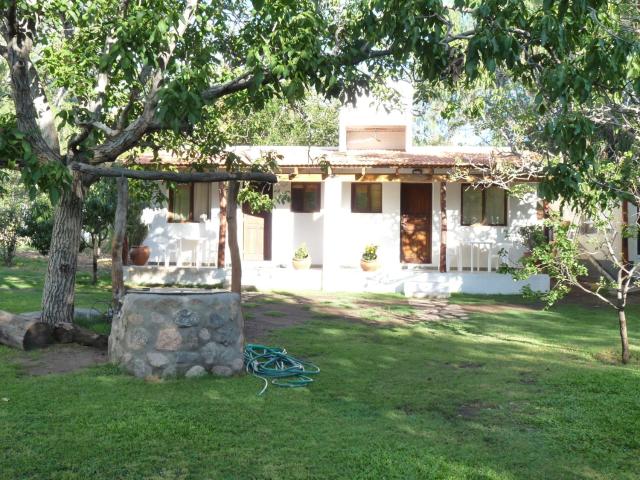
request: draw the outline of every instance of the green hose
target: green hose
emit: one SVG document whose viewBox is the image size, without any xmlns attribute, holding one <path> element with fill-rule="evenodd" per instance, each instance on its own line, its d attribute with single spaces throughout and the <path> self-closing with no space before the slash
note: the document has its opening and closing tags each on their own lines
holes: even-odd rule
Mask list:
<svg viewBox="0 0 640 480">
<path fill-rule="evenodd" d="M 309 375 L 314 375 L 320 372 L 320 369 L 312 363 L 297 359 L 287 353 L 285 349 L 277 347 L 272 347 L 256 344 L 246 344 L 244 352 L 244 359 L 247 372 L 252 374 L 262 379 L 266 383 L 258 395 L 262 395 L 266 391 L 270 380 L 273 385 L 290 388 L 301 387 L 305 386 L 314 381 Z"/>
</svg>

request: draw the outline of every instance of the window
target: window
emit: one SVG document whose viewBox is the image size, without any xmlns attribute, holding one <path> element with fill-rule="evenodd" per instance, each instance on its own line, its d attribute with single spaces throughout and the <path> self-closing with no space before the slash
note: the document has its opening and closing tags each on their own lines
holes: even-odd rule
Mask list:
<svg viewBox="0 0 640 480">
<path fill-rule="evenodd" d="M 210 219 L 211 198 L 210 195 L 210 183 L 192 183 L 190 184 L 180 184 L 169 191 L 169 208 L 168 221 L 181 223 L 188 222 L 200 222 L 203 218 Z"/>
<path fill-rule="evenodd" d="M 309 183 L 295 182 L 291 184 L 291 211 L 294 212 L 304 213 L 309 212 L 319 212 L 321 207 L 321 183 Z"/>
<path fill-rule="evenodd" d="M 355 213 L 382 213 L 382 183 L 352 183 L 351 196 L 351 211 Z"/>
<path fill-rule="evenodd" d="M 483 189 L 477 188 L 473 188 L 468 184 L 462 184 L 462 206 L 461 225 L 467 225 L 480 224 L 494 226 L 507 226 L 507 195 L 505 190 L 497 187 L 490 187 Z"/>
</svg>

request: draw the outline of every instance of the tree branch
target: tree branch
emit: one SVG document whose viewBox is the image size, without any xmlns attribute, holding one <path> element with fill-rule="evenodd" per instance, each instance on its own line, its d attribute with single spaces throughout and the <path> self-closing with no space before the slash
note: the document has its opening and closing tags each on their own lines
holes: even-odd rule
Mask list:
<svg viewBox="0 0 640 480">
<path fill-rule="evenodd" d="M 97 76 L 95 87 L 93 92 L 96 98 L 91 102 L 87 109 L 89 113 L 90 120 L 85 122 L 78 122 L 78 125 L 82 127 L 81 131 L 70 140 L 68 146 L 69 155 L 73 158 L 75 148 L 87 138 L 91 132 L 93 128 L 97 128 L 105 132 L 103 128 L 98 127 L 98 124 L 107 126 L 100 122 L 108 87 L 110 82 L 110 77 L 106 71 L 100 71 Z M 107 54 L 116 42 L 115 34 L 107 35 L 103 49 L 103 54 Z M 122 0 L 119 9 L 124 19 L 128 10 L 129 4 L 129 0 Z M 115 132 L 111 134 L 107 133 L 108 136 L 113 136 Z"/>
<path fill-rule="evenodd" d="M 157 62 L 159 66 L 151 76 L 151 82 L 142 113 L 126 128 L 94 149 L 91 163 L 96 164 L 114 161 L 117 157 L 135 146 L 143 136 L 153 129 L 152 125 L 159 100 L 158 96 L 164 79 L 164 74 L 173 54 L 178 38 L 183 36 L 196 11 L 198 0 L 187 0 L 186 4 L 173 37 L 169 42 L 166 50 L 158 56 Z"/>
<path fill-rule="evenodd" d="M 251 74 L 251 72 L 247 72 L 231 80 L 221 84 L 212 86 L 200 93 L 204 101 L 211 101 L 226 95 L 234 93 L 248 88 L 255 80 L 256 76 Z M 265 83 L 268 77 L 271 78 L 271 75 L 265 75 L 265 79 L 260 83 Z"/>
<path fill-rule="evenodd" d="M 116 178 L 121 177 L 152 181 L 160 180 L 169 181 L 180 183 L 203 182 L 246 181 L 251 181 L 273 183 L 277 183 L 277 179 L 276 175 L 270 173 L 252 172 L 181 172 L 134 170 L 117 167 L 101 167 L 74 162 L 70 166 L 71 169 L 88 175 L 104 177 L 112 177 Z"/>
<path fill-rule="evenodd" d="M 38 73 L 30 59 L 30 55 L 35 35 L 35 31 L 22 31 L 16 16 L 16 2 L 12 2 L 5 15 L 6 23 L 7 61 L 9 66 L 12 85 L 13 98 L 16 112 L 18 130 L 24 133 L 39 161 L 45 162 L 61 159 L 59 145 L 59 140 L 53 113 L 51 109 L 44 89 L 41 84 Z M 29 28 L 29 22 L 25 22 L 25 28 Z"/>
</svg>

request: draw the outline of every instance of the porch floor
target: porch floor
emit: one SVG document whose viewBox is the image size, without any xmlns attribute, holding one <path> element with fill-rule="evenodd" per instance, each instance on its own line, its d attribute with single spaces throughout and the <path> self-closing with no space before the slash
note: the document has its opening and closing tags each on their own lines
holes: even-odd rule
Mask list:
<svg viewBox="0 0 640 480">
<path fill-rule="evenodd" d="M 526 284 L 536 291 L 548 291 L 550 278 L 546 275 L 536 275 L 525 281 L 514 281 L 511 276 L 491 271 L 455 271 L 440 273 L 433 267 L 420 267 L 384 269 L 374 272 L 363 272 L 360 268 L 344 267 L 333 269 L 314 267 L 307 270 L 296 270 L 291 267 L 285 267 L 266 264 L 252 264 L 248 262 L 243 264 L 243 286 L 259 290 L 359 292 L 388 293 L 400 293 L 412 297 L 447 296 L 453 293 L 488 294 L 518 294 Z M 129 266 L 124 268 L 125 283 L 132 285 L 163 285 L 196 286 L 210 288 L 223 288 L 229 284 L 231 272 L 230 268 L 159 266 L 148 265 L 143 267 Z"/>
</svg>

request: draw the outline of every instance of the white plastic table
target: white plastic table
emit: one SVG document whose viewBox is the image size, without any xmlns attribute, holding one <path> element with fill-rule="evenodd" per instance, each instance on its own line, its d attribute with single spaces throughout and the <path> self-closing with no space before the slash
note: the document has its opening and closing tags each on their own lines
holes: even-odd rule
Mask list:
<svg viewBox="0 0 640 480">
<path fill-rule="evenodd" d="M 487 272 L 492 271 L 492 261 L 495 255 L 499 255 L 500 250 L 504 249 L 508 250 L 513 246 L 512 242 L 478 241 L 468 241 L 459 245 L 459 258 L 461 258 L 463 245 L 468 245 L 471 247 L 470 254 L 470 271 L 474 271 L 474 267 L 478 272 L 480 269 L 480 255 L 483 250 L 487 251 Z M 475 260 L 477 256 L 477 263 Z"/>
<path fill-rule="evenodd" d="M 180 237 L 178 240 L 178 255 L 177 264 L 182 267 L 182 256 L 184 252 L 189 251 L 191 252 L 191 258 L 196 267 L 200 267 L 201 265 L 202 256 L 207 240 L 205 237 Z"/>
</svg>

